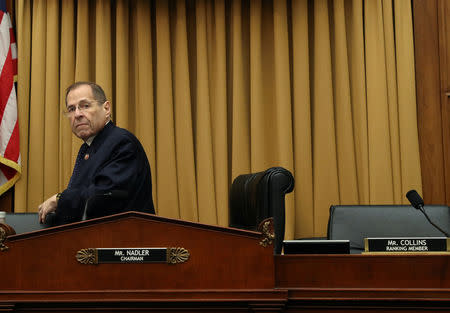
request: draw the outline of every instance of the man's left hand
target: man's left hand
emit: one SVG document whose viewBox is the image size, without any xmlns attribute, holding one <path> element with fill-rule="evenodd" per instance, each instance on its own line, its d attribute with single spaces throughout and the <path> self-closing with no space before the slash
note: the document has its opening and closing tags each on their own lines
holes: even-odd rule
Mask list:
<svg viewBox="0 0 450 313">
<path fill-rule="evenodd" d="M 57 194 L 56 194 L 51 197 L 41 204 L 39 205 L 38 209 L 39 221 L 41 224 L 44 223 L 45 219 L 48 214 L 56 211 L 57 203 Z"/>
</svg>

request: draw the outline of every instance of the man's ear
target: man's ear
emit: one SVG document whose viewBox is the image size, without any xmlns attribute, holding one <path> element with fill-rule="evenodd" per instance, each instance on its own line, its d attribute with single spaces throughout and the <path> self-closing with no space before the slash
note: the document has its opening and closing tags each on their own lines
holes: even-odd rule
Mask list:
<svg viewBox="0 0 450 313">
<path fill-rule="evenodd" d="M 110 117 L 111 117 L 111 103 L 109 101 L 105 101 L 103 105 L 103 109 L 105 110 L 107 116 Z"/>
</svg>

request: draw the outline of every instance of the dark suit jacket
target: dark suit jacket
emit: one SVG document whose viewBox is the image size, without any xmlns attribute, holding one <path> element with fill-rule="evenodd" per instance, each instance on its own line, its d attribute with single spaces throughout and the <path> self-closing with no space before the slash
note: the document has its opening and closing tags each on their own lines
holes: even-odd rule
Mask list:
<svg viewBox="0 0 450 313">
<path fill-rule="evenodd" d="M 69 188 L 63 191 L 57 205 L 56 212 L 50 224 L 63 224 L 81 220 L 85 207 L 86 201 L 89 200 L 89 205 L 86 214 L 87 218 L 99 217 L 129 210 L 136 210 L 151 213 L 155 213 L 152 198 L 152 187 L 150 166 L 144 150 L 137 138 L 127 130 L 117 127 L 110 121 L 97 135 L 86 152 L 87 157 L 83 158 L 78 168 L 77 173 L 73 173 L 72 182 Z M 124 199 L 113 199 L 101 195 L 116 190 L 126 191 Z"/>
</svg>

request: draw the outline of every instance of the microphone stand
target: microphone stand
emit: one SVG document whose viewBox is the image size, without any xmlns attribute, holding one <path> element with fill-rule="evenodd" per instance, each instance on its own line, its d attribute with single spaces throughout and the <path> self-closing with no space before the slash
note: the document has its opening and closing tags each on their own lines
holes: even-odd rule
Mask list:
<svg viewBox="0 0 450 313">
<path fill-rule="evenodd" d="M 449 233 L 448 233 L 442 229 L 442 228 L 437 225 L 431 220 L 426 212 L 425 213 L 424 207 L 423 205 L 419 205 L 418 208 L 424 215 L 430 224 L 434 225 L 433 226 L 447 237 L 450 237 Z"/>
</svg>

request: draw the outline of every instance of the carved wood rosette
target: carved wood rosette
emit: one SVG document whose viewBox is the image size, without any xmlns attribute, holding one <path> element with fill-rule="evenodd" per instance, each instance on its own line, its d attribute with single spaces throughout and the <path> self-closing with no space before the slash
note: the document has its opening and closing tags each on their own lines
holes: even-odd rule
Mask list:
<svg viewBox="0 0 450 313">
<path fill-rule="evenodd" d="M 76 257 L 77 261 L 83 264 L 98 264 L 98 257 L 97 250 L 93 248 L 90 248 L 86 249 L 82 249 L 77 252 Z"/>
<path fill-rule="evenodd" d="M 172 264 L 182 263 L 186 262 L 189 258 L 190 257 L 190 253 L 186 249 L 179 247 L 175 247 L 177 248 L 167 248 L 167 263 Z"/>
<path fill-rule="evenodd" d="M 274 223 L 273 218 L 268 218 L 264 220 L 259 224 L 258 229 L 262 234 L 264 238 L 260 241 L 260 245 L 264 246 L 262 247 L 267 247 L 272 244 L 274 239 L 275 239 L 274 228 Z"/>
<path fill-rule="evenodd" d="M 7 235 L 6 236 L 6 232 L 1 226 L 0 228 L 0 251 L 5 251 L 9 249 L 4 243 L 6 239 Z"/>
</svg>

